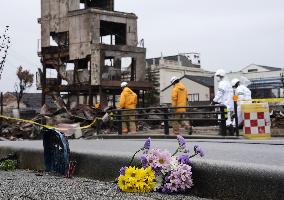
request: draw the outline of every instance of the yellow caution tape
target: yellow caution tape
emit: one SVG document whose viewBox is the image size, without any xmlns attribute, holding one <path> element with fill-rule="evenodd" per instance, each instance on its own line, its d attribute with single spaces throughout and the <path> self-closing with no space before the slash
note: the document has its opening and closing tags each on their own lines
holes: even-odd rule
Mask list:
<svg viewBox="0 0 284 200">
<path fill-rule="evenodd" d="M 28 120 L 19 118 L 11 117 L 0 115 L 0 119 L 1 118 L 8 120 L 12 120 L 19 121 L 32 124 L 45 128 L 50 129 L 54 129 L 60 131 L 76 130 L 80 130 L 89 128 L 93 126 L 96 122 L 97 118 L 93 120 L 93 122 L 88 125 L 81 127 L 66 129 L 68 128 L 58 128 L 54 126 L 48 125 L 44 125 L 36 122 L 32 120 Z"/>
<path fill-rule="evenodd" d="M 284 98 L 266 98 L 262 99 L 257 99 L 245 100 L 241 100 L 244 101 L 259 102 L 267 102 L 271 103 L 284 102 Z"/>
</svg>

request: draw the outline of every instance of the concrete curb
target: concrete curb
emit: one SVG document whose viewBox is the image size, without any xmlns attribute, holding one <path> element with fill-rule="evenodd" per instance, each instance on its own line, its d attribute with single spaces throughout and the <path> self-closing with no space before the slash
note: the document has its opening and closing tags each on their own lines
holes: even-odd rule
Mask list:
<svg viewBox="0 0 284 200">
<path fill-rule="evenodd" d="M 284 169 L 262 165 L 244 165 L 239 163 L 225 162 L 209 160 L 192 160 L 194 186 L 190 193 L 202 197 L 222 199 L 234 199 L 242 200 L 249 199 L 253 200 L 284 199 L 284 195 L 283 191 L 284 187 Z M 119 174 L 119 169 L 128 163 L 130 158 L 128 154 L 123 154 L 111 155 L 106 152 L 99 152 L 95 154 L 81 153 L 71 153 L 71 160 L 75 160 L 79 163 L 76 167 L 76 176 L 86 177 L 106 181 L 114 181 Z M 44 169 L 43 153 L 43 149 L 32 149 L 12 147 L 5 146 L 7 147 L 0 147 L 0 158 L 10 153 L 16 153 L 19 159 L 19 168 L 24 169 L 40 170 Z M 136 164 L 139 163 L 139 159 L 135 159 Z"/>
<path fill-rule="evenodd" d="M 153 139 L 176 139 L 176 135 L 166 135 L 148 134 L 138 134 L 134 135 L 98 135 L 89 137 L 88 139 L 145 139 L 149 137 L 150 137 Z M 221 136 L 199 135 L 181 135 L 186 139 L 239 139 L 243 137 L 231 136 Z"/>
</svg>

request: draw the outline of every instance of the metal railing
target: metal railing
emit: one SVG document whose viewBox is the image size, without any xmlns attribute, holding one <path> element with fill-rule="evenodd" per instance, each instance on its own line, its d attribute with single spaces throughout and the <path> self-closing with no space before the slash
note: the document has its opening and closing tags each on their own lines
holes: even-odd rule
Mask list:
<svg viewBox="0 0 284 200">
<path fill-rule="evenodd" d="M 189 121 L 191 124 L 197 122 L 211 122 L 211 124 L 218 125 L 220 126 L 220 135 L 225 136 L 226 134 L 226 122 L 227 114 L 226 107 L 222 105 L 211 105 L 209 106 L 198 106 L 176 107 L 150 107 L 146 108 L 126 109 L 117 109 L 111 111 L 113 119 L 113 122 L 118 124 L 118 133 L 122 135 L 122 122 L 138 122 L 136 123 L 142 122 L 156 124 L 163 124 L 164 130 L 164 135 L 169 135 L 170 126 L 169 122 L 174 121 Z M 175 112 L 175 110 L 181 108 L 185 108 L 187 112 Z M 130 120 L 129 117 L 134 115 L 135 119 Z M 134 111 L 133 114 L 131 112 L 129 115 L 129 111 Z"/>
</svg>

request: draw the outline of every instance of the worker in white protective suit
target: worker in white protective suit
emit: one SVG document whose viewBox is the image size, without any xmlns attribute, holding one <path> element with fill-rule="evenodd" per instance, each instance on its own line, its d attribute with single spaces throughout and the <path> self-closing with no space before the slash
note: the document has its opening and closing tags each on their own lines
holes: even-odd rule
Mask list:
<svg viewBox="0 0 284 200">
<path fill-rule="evenodd" d="M 237 107 L 238 125 L 241 125 L 243 121 L 243 118 L 241 110 L 241 104 L 246 103 L 246 100 L 251 100 L 251 93 L 250 89 L 248 89 L 247 85 L 243 82 L 242 82 L 238 79 L 236 78 L 232 80 L 231 83 L 234 90 L 234 95 L 238 96 Z M 247 83 L 248 85 L 248 82 Z"/>
<path fill-rule="evenodd" d="M 215 76 L 217 78 L 218 84 L 218 89 L 214 99 L 213 100 L 213 104 L 222 104 L 226 106 L 228 114 L 227 115 L 228 119 L 226 121 L 226 126 L 230 126 L 233 124 L 231 119 L 231 115 L 232 115 L 234 109 L 233 104 L 233 90 L 231 84 L 225 75 L 226 75 L 225 71 L 222 69 L 220 69 L 216 71 Z"/>
</svg>

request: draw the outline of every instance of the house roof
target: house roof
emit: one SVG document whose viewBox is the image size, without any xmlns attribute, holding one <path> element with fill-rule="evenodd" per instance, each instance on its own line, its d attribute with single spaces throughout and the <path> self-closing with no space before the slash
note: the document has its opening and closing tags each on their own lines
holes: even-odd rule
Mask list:
<svg viewBox="0 0 284 200">
<path fill-rule="evenodd" d="M 39 109 L 43 106 L 41 104 L 42 98 L 42 94 L 40 93 L 24 93 L 22 100 L 22 101 L 28 108 Z M 52 98 L 50 96 L 46 96 L 45 104 L 49 107 L 51 108 L 55 108 L 56 107 L 54 103 L 53 102 Z M 16 95 L 14 92 L 11 94 Z"/>
<path fill-rule="evenodd" d="M 214 78 L 213 76 L 211 77 L 197 76 L 185 75 L 185 78 L 189 79 L 202 85 L 209 87 L 214 87 Z"/>
<path fill-rule="evenodd" d="M 245 67 L 241 70 L 239 71 L 242 71 L 249 67 L 253 65 L 256 66 L 263 68 L 269 71 L 278 71 L 282 69 L 277 67 L 264 66 L 264 65 L 251 64 Z"/>
<path fill-rule="evenodd" d="M 181 80 L 185 78 L 186 78 L 200 84 L 205 86 L 208 87 L 214 87 L 214 76 L 210 77 L 198 76 L 185 75 L 179 79 Z M 171 83 L 170 85 L 161 90 L 162 92 L 166 90 L 171 87 Z"/>
<path fill-rule="evenodd" d="M 277 71 L 281 70 L 281 68 L 273 67 L 260 65 L 256 65 L 262 67 L 270 71 Z"/>
</svg>

